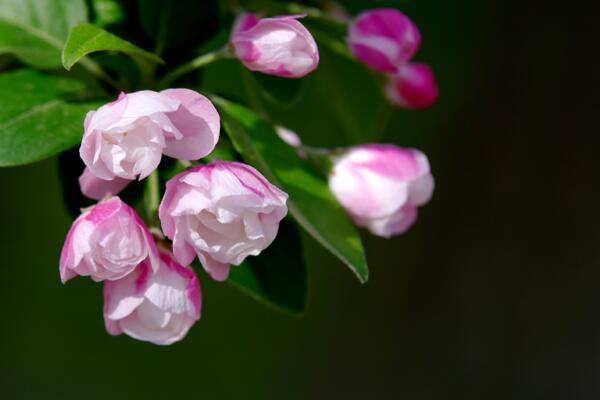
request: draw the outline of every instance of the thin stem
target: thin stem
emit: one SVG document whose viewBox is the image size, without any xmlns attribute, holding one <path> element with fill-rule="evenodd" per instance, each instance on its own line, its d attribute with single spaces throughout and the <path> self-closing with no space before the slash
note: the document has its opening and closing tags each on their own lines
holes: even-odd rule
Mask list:
<svg viewBox="0 0 600 400">
<path fill-rule="evenodd" d="M 158 226 L 158 222 L 157 213 L 159 207 L 160 199 L 159 174 L 157 169 L 148 176 L 146 182 L 144 194 L 144 209 L 145 207 L 147 221 L 150 226 Z"/>
<path fill-rule="evenodd" d="M 205 66 L 213 62 L 223 59 L 232 57 L 231 50 L 227 45 L 222 48 L 202 55 L 188 62 L 183 64 L 166 74 L 159 82 L 159 87 L 167 87 L 174 81 L 184 75 L 194 70 Z"/>
</svg>

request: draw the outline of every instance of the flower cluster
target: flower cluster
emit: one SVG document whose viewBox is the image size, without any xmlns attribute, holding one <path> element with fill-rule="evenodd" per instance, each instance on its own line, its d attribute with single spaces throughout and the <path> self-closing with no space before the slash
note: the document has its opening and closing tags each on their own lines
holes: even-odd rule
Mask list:
<svg viewBox="0 0 600 400">
<path fill-rule="evenodd" d="M 124 333 L 134 338 L 159 344 L 170 344 L 181 339 L 201 315 L 201 294 L 198 279 L 190 266 L 197 256 L 209 275 L 216 280 L 226 280 L 231 265 L 239 265 L 249 256 L 257 255 L 272 243 L 277 234 L 279 223 L 287 214 L 287 194 L 270 183 L 256 169 L 242 163 L 221 161 L 195 166 L 167 181 L 165 194 L 160 205 L 159 216 L 164 234 L 173 241 L 172 247 L 158 234 L 156 238 L 132 208 L 114 195 L 135 178 L 143 179 L 156 169 L 163 154 L 185 160 L 193 160 L 206 156 L 214 149 L 219 137 L 220 118 L 212 103 L 199 93 L 185 89 L 171 89 L 161 92 L 143 91 L 120 95 L 117 101 L 105 105 L 86 116 L 80 153 L 86 168 L 80 179 L 81 190 L 87 196 L 101 201 L 83 212 L 73 223 L 63 246 L 60 262 L 60 275 L 63 283 L 76 276 L 88 276 L 96 282 L 104 282 L 104 318 L 107 331 L 114 335 Z"/>
<path fill-rule="evenodd" d="M 86 168 L 79 179 L 81 193 L 99 202 L 81 212 L 69 230 L 60 257 L 60 276 L 63 283 L 77 276 L 86 276 L 104 285 L 104 322 L 111 336 L 123 333 L 139 340 L 165 345 L 181 340 L 200 317 L 202 300 L 199 281 L 191 266 L 196 258 L 210 277 L 217 281 L 227 280 L 231 266 L 240 266 L 248 256 L 257 256 L 276 239 L 280 222 L 286 217 L 288 195 L 250 165 L 231 161 L 196 162 L 212 153 L 220 137 L 220 115 L 209 99 L 190 89 L 169 89 L 161 91 L 144 90 L 120 95 L 116 100 L 88 113 L 83 124 L 84 131 L 79 151 Z M 418 207 L 429 201 L 434 185 L 427 158 L 421 151 L 382 144 L 365 144 L 330 153 L 333 166 L 329 172 L 329 186 L 332 193 L 356 224 L 379 236 L 386 237 L 403 233 L 415 222 Z M 429 67 L 408 62 L 419 48 L 420 36 L 416 26 L 398 10 L 380 9 L 363 13 L 350 25 L 349 46 L 359 59 L 376 70 L 390 75 L 387 94 L 397 103 L 409 108 L 422 108 L 434 102 L 437 92 Z M 241 14 L 233 27 L 228 46 L 244 66 L 251 70 L 288 78 L 300 78 L 318 67 L 319 53 L 312 35 L 299 21 L 300 15 L 259 18 L 253 14 Z M 186 161 L 191 167 L 167 180 L 159 207 L 149 211 L 157 213 L 161 225 L 148 227 L 132 208 L 116 195 L 129 184 L 154 174 L 164 156 Z M 294 132 L 280 127 L 275 130 L 285 142 L 297 148 L 298 157 L 310 160 L 311 152 Z"/>
<path fill-rule="evenodd" d="M 433 72 L 428 65 L 421 63 L 414 63 L 410 61 L 420 47 L 421 37 L 419 31 L 414 23 L 406 15 L 395 9 L 384 8 L 364 11 L 350 25 L 347 41 L 351 50 L 358 59 L 374 70 L 384 73 L 386 78 L 385 92 L 389 100 L 401 107 L 411 109 L 419 109 L 429 107 L 437 100 L 438 92 Z"/>
</svg>

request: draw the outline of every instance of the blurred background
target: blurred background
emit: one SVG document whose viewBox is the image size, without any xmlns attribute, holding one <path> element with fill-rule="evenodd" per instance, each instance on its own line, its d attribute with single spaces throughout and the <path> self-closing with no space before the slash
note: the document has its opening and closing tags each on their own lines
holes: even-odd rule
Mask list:
<svg viewBox="0 0 600 400">
<path fill-rule="evenodd" d="M 440 101 L 432 108 L 423 112 L 389 111 L 368 100 L 368 93 L 377 90 L 377 83 L 362 65 L 348 65 L 323 48 L 322 67 L 308 77 L 300 99 L 291 108 L 273 111 L 279 120 L 298 132 L 309 145 L 352 144 L 363 129 L 375 132 L 377 140 L 420 148 L 428 153 L 437 185 L 432 203 L 421 209 L 419 221 L 406 235 L 386 240 L 363 234 L 372 279 L 364 286 L 338 261 L 304 235 L 309 273 L 309 308 L 305 315 L 296 318 L 264 307 L 228 285 L 216 283 L 201 274 L 204 303 L 202 318 L 184 341 L 166 348 L 106 334 L 103 325 L 101 287 L 86 279 L 76 279 L 63 287 L 58 277 L 58 256 L 71 221 L 62 199 L 56 158 L 24 167 L 0 169 L 2 222 L 0 226 L 1 265 L 0 272 L 0 383 L 3 398 L 103 399 L 108 398 L 302 399 L 313 398 L 378 399 L 597 399 L 600 395 L 600 252 L 598 173 L 597 71 L 588 60 L 594 50 L 584 39 L 592 38 L 595 14 L 576 7 L 541 7 L 534 2 L 417 0 L 399 7 L 419 25 L 424 41 L 416 59 L 431 64 L 439 81 Z M 318 105 L 327 100 L 324 81 L 351 103 L 383 114 L 374 127 L 365 127 L 339 104 L 331 105 L 338 114 Z M 207 86 L 239 67 L 232 60 L 209 67 L 204 78 Z M 371 1 L 346 1 L 353 11 L 374 6 Z M 217 92 L 235 94 L 237 82 L 232 78 L 227 87 L 210 87 Z"/>
</svg>

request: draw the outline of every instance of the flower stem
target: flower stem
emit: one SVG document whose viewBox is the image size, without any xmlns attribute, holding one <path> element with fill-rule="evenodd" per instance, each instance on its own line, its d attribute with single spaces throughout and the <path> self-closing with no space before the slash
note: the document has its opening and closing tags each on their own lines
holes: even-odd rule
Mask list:
<svg viewBox="0 0 600 400">
<path fill-rule="evenodd" d="M 231 50 L 227 45 L 222 48 L 202 55 L 188 62 L 183 64 L 166 74 L 159 82 L 159 87 L 167 87 L 174 81 L 180 77 L 194 70 L 205 66 L 211 63 L 219 60 L 233 57 Z"/>
<path fill-rule="evenodd" d="M 146 214 L 146 221 L 150 227 L 159 226 L 157 213 L 159 207 L 160 199 L 159 174 L 157 169 L 150 174 L 146 180 L 145 184 L 144 193 L 144 207 Z"/>
</svg>

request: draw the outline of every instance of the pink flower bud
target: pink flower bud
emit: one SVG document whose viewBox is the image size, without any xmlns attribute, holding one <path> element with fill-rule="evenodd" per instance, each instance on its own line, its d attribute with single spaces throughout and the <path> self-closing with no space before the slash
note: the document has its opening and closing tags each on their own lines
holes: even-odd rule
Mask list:
<svg viewBox="0 0 600 400">
<path fill-rule="evenodd" d="M 107 195 L 116 195 L 128 185 L 132 181 L 130 180 L 116 177 L 112 180 L 105 180 L 98 178 L 86 167 L 79 179 L 80 189 L 83 194 L 90 199 L 99 200 L 103 199 Z"/>
<path fill-rule="evenodd" d="M 436 102 L 438 95 L 438 90 L 434 75 L 431 69 L 428 65 L 419 63 L 408 63 L 399 67 L 397 73 L 388 77 L 388 82 L 385 89 L 386 94 L 390 101 L 401 107 L 409 109 L 421 109 L 426 108 L 432 105 Z"/>
<path fill-rule="evenodd" d="M 127 94 L 122 93 L 117 100 L 89 113 L 86 117 L 84 124 L 85 131 L 80 149 L 81 158 L 92 173 L 100 179 L 111 180 L 117 177 L 131 180 L 137 178 L 142 179 L 149 175 L 158 165 L 163 154 L 172 157 L 188 160 L 197 159 L 208 155 L 213 149 L 218 140 L 220 125 L 219 115 L 210 101 L 202 95 L 187 89 L 170 89 L 160 92 L 146 90 Z"/>
<path fill-rule="evenodd" d="M 350 26 L 348 37 L 348 44 L 351 50 L 357 58 L 375 70 L 385 72 L 394 72 L 399 65 L 411 59 L 419 47 L 420 43 L 420 34 L 415 24 L 405 15 L 396 9 L 388 8 L 380 8 L 366 11 L 360 14 Z"/>
<path fill-rule="evenodd" d="M 189 265 L 197 255 L 205 269 L 213 279 L 221 281 L 227 278 L 231 264 L 240 265 L 248 255 L 257 255 L 272 243 L 276 236 L 280 222 L 287 213 L 287 194 L 270 183 L 255 169 L 242 163 L 218 161 L 208 165 L 194 167 L 172 178 L 166 185 L 166 191 L 159 208 L 159 214 L 163 230 L 166 236 L 173 240 L 174 257 L 183 265 Z"/>
<path fill-rule="evenodd" d="M 113 197 L 97 204 L 81 214 L 75 221 L 69 231 L 61 252 L 60 263 L 60 275 L 63 283 L 77 275 L 89 276 L 95 281 L 120 279 L 133 271 L 146 258 L 155 269 L 158 265 L 158 253 L 152 236 L 135 211 L 117 197 Z"/>
<path fill-rule="evenodd" d="M 375 235 L 386 237 L 403 233 L 416 221 L 418 207 L 428 202 L 433 192 L 434 184 L 427 158 L 423 153 L 415 149 L 407 149 L 392 145 L 376 144 L 368 144 L 351 148 L 336 161 L 329 179 L 329 187 L 333 194 L 350 215 L 358 226 L 366 228 Z"/>
<path fill-rule="evenodd" d="M 258 19 L 252 14 L 241 14 L 234 26 L 231 37 L 231 44 L 235 50 L 235 54 L 248 69 L 278 76 L 297 78 L 302 77 L 315 69 L 318 65 L 319 57 L 317 46 L 311 34 L 297 19 L 303 16 L 295 15 Z"/>
<path fill-rule="evenodd" d="M 114 281 L 104 281 L 104 319 L 106 328 L 109 334 L 116 335 L 124 333 L 136 339 L 160 345 L 168 345 L 183 339 L 193 324 L 200 319 L 201 307 L 201 292 L 198 280 L 195 273 L 191 268 L 181 266 L 175 261 L 170 253 L 161 250 L 159 268 L 154 274 L 148 262 L 144 260 L 133 272 L 121 279 Z"/>
</svg>

